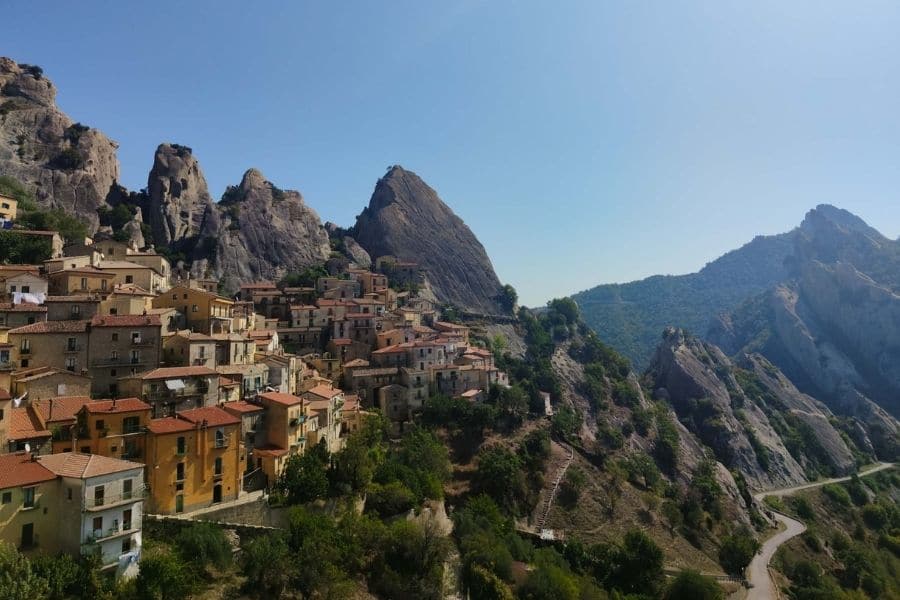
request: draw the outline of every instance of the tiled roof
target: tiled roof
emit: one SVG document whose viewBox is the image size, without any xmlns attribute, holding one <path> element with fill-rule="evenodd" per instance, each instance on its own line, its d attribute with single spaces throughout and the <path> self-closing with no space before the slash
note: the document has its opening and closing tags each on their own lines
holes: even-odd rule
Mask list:
<svg viewBox="0 0 900 600">
<path fill-rule="evenodd" d="M 155 434 L 165 434 L 188 431 L 194 429 L 194 425 L 187 421 L 174 417 L 165 417 L 151 420 L 148 426 L 148 430 Z"/>
<path fill-rule="evenodd" d="M 105 272 L 99 269 L 88 267 L 79 267 L 81 268 L 67 269 L 53 272 L 48 275 L 48 277 L 52 278 L 65 275 L 65 276 L 72 275 L 91 275 L 111 279 L 116 277 L 115 273 Z"/>
<path fill-rule="evenodd" d="M 141 296 L 155 297 L 155 294 L 135 284 L 117 284 L 113 290 L 114 294 Z"/>
<path fill-rule="evenodd" d="M 265 409 L 261 406 L 244 401 L 225 402 L 220 406 L 225 410 L 234 413 L 245 414 L 262 411 Z"/>
<path fill-rule="evenodd" d="M 132 397 L 113 400 L 100 400 L 89 403 L 85 405 L 85 410 L 91 414 L 104 413 L 118 413 L 151 410 L 151 406 L 137 398 Z"/>
<path fill-rule="evenodd" d="M 334 397 L 343 393 L 341 389 L 331 387 L 323 384 L 314 387 L 306 392 L 306 393 L 315 395 L 324 398 L 329 399 Z"/>
<path fill-rule="evenodd" d="M 348 338 L 336 338 L 331 341 L 333 345 L 338 346 L 352 345 L 352 340 Z"/>
<path fill-rule="evenodd" d="M 240 424 L 240 420 L 230 413 L 218 407 L 203 407 L 179 412 L 178 417 L 194 423 L 200 423 L 205 421 L 208 426 L 213 427 Z"/>
<path fill-rule="evenodd" d="M 8 430 L 8 438 L 13 441 L 40 438 L 47 438 L 51 437 L 51 432 L 43 428 L 31 409 L 26 407 L 14 408 L 10 410 L 10 420 Z"/>
<path fill-rule="evenodd" d="M 348 362 L 344 364 L 344 368 L 365 367 L 370 365 L 369 361 L 362 359 L 358 358 Z"/>
<path fill-rule="evenodd" d="M 138 376 L 143 380 L 165 379 L 183 377 L 218 375 L 216 371 L 202 366 L 188 366 L 186 367 L 165 367 L 152 370 Z"/>
<path fill-rule="evenodd" d="M 36 304 L 28 303 L 13 304 L 11 303 L 0 303 L 0 311 L 5 312 L 47 312 L 47 307 Z"/>
<path fill-rule="evenodd" d="M 389 346 L 373 351 L 372 354 L 386 354 L 405 353 L 410 346 L 405 344 L 396 344 Z"/>
<path fill-rule="evenodd" d="M 342 407 L 342 412 L 354 412 L 358 410 L 360 404 L 358 395 L 349 395 L 345 397 L 345 401 Z"/>
<path fill-rule="evenodd" d="M 253 454 L 257 456 L 267 456 L 278 457 L 286 455 L 288 452 L 288 450 L 272 445 L 263 446 L 257 447 L 253 449 Z"/>
<path fill-rule="evenodd" d="M 79 410 L 84 406 L 92 401 L 89 397 L 83 396 L 70 396 L 68 397 L 59 397 L 51 399 L 43 399 L 36 402 L 33 405 L 40 414 L 45 423 L 65 422 L 74 421 Z"/>
<path fill-rule="evenodd" d="M 381 368 L 377 368 L 363 369 L 353 372 L 352 377 L 361 377 L 383 375 L 393 375 L 399 373 L 398 368 L 394 367 L 385 367 Z"/>
<path fill-rule="evenodd" d="M 90 376 L 78 374 L 67 370 L 46 367 L 35 367 L 37 368 L 26 370 L 19 370 L 17 373 L 17 382 L 28 382 L 56 375 L 61 375 L 67 378 L 78 378 L 86 380 L 90 380 Z"/>
<path fill-rule="evenodd" d="M 100 301 L 99 297 L 91 295 L 65 295 L 61 296 L 47 296 L 45 299 L 45 304 L 49 302 L 58 302 L 62 303 L 65 302 L 88 303 L 86 302 L 95 303 L 93 302 L 99 303 Z"/>
<path fill-rule="evenodd" d="M 0 455 L 0 489 L 4 489 L 32 485 L 56 479 L 56 475 L 45 467 L 39 462 L 32 460 L 30 455 L 23 453 Z"/>
<path fill-rule="evenodd" d="M 299 404 L 302 404 L 303 400 L 296 396 L 290 394 L 279 392 L 267 392 L 260 395 L 260 397 L 269 401 L 286 406 L 291 406 Z"/>
<path fill-rule="evenodd" d="M 128 261 L 114 260 L 101 260 L 98 266 L 102 269 L 152 269 L 150 267 Z"/>
<path fill-rule="evenodd" d="M 240 385 L 240 383 L 232 380 L 226 377 L 220 376 L 219 379 L 219 387 L 232 387 Z"/>
<path fill-rule="evenodd" d="M 95 315 L 91 320 L 92 327 L 130 327 L 153 326 L 160 326 L 161 323 L 158 315 Z"/>
<path fill-rule="evenodd" d="M 83 320 L 77 321 L 50 321 L 38 322 L 9 330 L 8 334 L 34 334 L 57 333 L 77 333 L 86 332 L 88 321 Z"/>
<path fill-rule="evenodd" d="M 49 470 L 58 475 L 65 477 L 88 478 L 106 475 L 136 469 L 143 469 L 143 464 L 92 454 L 84 454 L 67 452 L 38 457 L 38 461 Z"/>
</svg>

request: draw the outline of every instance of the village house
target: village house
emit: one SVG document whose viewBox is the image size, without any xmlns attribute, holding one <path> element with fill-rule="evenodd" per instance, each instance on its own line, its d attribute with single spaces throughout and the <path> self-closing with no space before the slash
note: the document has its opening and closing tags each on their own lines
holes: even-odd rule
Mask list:
<svg viewBox="0 0 900 600">
<path fill-rule="evenodd" d="M 80 295 L 52 296 L 45 298 L 44 305 L 47 309 L 47 321 L 82 320 L 90 319 L 100 313 L 100 304 L 101 300 L 99 295 L 91 295 L 84 294 Z"/>
<path fill-rule="evenodd" d="M 313 445 L 324 439 L 329 452 L 337 452 L 341 446 L 341 410 L 344 403 L 344 392 L 340 389 L 324 385 L 319 385 L 303 393 L 302 397 L 308 406 L 308 414 L 312 417 L 318 417 L 317 430 L 310 435 L 309 444 Z"/>
<path fill-rule="evenodd" d="M 5 443 L 0 449 L 0 453 L 13 453 L 27 450 L 33 453 L 40 454 L 49 453 L 51 449 L 50 442 L 52 436 L 51 432 L 44 427 L 33 410 L 29 407 L 8 408 L 4 413 L 4 418 L 8 414 L 8 428 L 3 431 L 0 439 L 5 438 Z"/>
<path fill-rule="evenodd" d="M 233 401 L 220 404 L 221 408 L 241 420 L 241 427 L 245 472 L 249 472 L 258 468 L 254 456 L 254 450 L 258 442 L 262 445 L 266 445 L 265 414 L 265 408 L 260 404 L 243 401 Z"/>
<path fill-rule="evenodd" d="M 76 414 L 76 423 L 72 444 L 81 454 L 94 454 L 126 460 L 144 460 L 144 431 L 151 418 L 151 406 L 135 397 L 107 400 L 99 400 L 85 403 Z"/>
<path fill-rule="evenodd" d="M 153 418 L 173 415 L 177 412 L 200 407 L 214 406 L 218 401 L 218 373 L 214 370 L 200 366 L 158 368 L 147 372 L 119 379 L 119 395 L 135 396 L 151 405 Z"/>
<path fill-rule="evenodd" d="M 0 303 L 0 327 L 15 328 L 47 320 L 47 308 L 41 305 L 29 303 L 22 303 L 18 304 L 8 303 Z"/>
<path fill-rule="evenodd" d="M 7 387 L 16 397 L 27 396 L 28 401 L 33 403 L 43 399 L 65 396 L 76 396 L 85 397 L 90 394 L 91 379 L 87 375 L 50 367 L 34 367 L 26 369 L 19 369 L 10 375 Z"/>
<path fill-rule="evenodd" d="M 114 274 L 112 285 L 135 285 L 155 293 L 164 292 L 168 287 L 167 278 L 153 268 L 126 260 L 101 260 L 97 266 L 104 272 Z"/>
<path fill-rule="evenodd" d="M 236 499 L 241 492 L 241 476 L 243 472 L 240 432 L 241 420 L 220 407 L 204 407 L 179 412 L 172 416 L 154 419 L 148 424 L 146 462 L 154 468 L 148 468 L 149 502 L 151 510 L 159 514 L 175 514 L 191 511 Z"/>
<path fill-rule="evenodd" d="M 92 379 L 92 394 L 113 397 L 119 396 L 118 381 L 121 377 L 153 369 L 159 366 L 161 352 L 160 319 L 154 315 L 98 315 L 91 318 L 89 332 L 89 372 Z"/>
<path fill-rule="evenodd" d="M 9 196 L 0 194 L 0 222 L 12 222 L 16 220 L 17 214 L 18 202 L 16 199 Z"/>
<path fill-rule="evenodd" d="M 182 284 L 172 288 L 154 298 L 153 303 L 154 308 L 175 308 L 183 314 L 189 329 L 193 331 L 209 334 L 231 333 L 234 301 L 210 292 L 193 288 Z"/>
<path fill-rule="evenodd" d="M 34 459 L 30 453 L 19 452 L 0 456 L 0 540 L 14 546 L 27 555 L 33 555 L 39 551 L 48 554 L 55 554 L 62 550 L 57 533 L 64 524 L 60 521 L 60 513 L 57 507 L 58 499 L 57 476 Z"/>
<path fill-rule="evenodd" d="M 259 395 L 258 400 L 265 410 L 265 434 L 263 440 L 258 433 L 255 437 L 254 455 L 257 468 L 262 468 L 270 484 L 277 480 L 281 473 L 288 455 L 303 454 L 307 443 L 308 409 L 307 402 L 298 396 L 277 392 L 267 392 Z"/>
<path fill-rule="evenodd" d="M 105 293 L 112 289 L 112 282 L 115 278 L 115 274 L 92 267 L 81 267 L 73 269 L 67 269 L 49 273 L 48 277 L 49 283 L 48 290 L 49 294 L 65 296 L 93 293 Z"/>
<path fill-rule="evenodd" d="M 216 340 L 205 334 L 199 333 L 194 333 L 189 330 L 184 330 L 164 339 L 163 360 L 165 366 L 202 366 L 212 369 L 216 368 L 216 351 L 217 345 Z"/>
<path fill-rule="evenodd" d="M 49 282 L 35 272 L 24 272 L 5 278 L 0 284 L 2 287 L 2 292 L 11 295 L 18 293 L 23 294 L 42 295 L 47 296 Z"/>
<path fill-rule="evenodd" d="M 67 370 L 79 374 L 88 367 L 88 321 L 80 321 L 51 321 L 39 322 L 9 330 L 7 339 L 13 346 L 12 359 L 23 369 L 35 366 L 43 366 Z"/>
<path fill-rule="evenodd" d="M 102 301 L 100 305 L 100 313 L 106 315 L 136 315 L 147 314 L 152 308 L 152 300 L 156 295 L 135 284 L 116 284 L 108 295 Z"/>
</svg>

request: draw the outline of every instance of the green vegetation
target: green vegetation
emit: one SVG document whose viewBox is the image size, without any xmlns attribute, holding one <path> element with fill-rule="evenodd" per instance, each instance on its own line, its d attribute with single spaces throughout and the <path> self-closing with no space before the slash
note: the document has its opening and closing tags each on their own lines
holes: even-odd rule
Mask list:
<svg viewBox="0 0 900 600">
<path fill-rule="evenodd" d="M 677 576 L 673 579 L 663 596 L 664 600 L 720 600 L 725 597 L 723 591 L 716 581 L 695 571 L 685 570 L 679 572 Z"/>
<path fill-rule="evenodd" d="M 740 526 L 730 535 L 723 539 L 719 551 L 719 561 L 725 572 L 736 577 L 743 577 L 744 572 L 761 545 L 750 529 L 745 526 Z"/>
<path fill-rule="evenodd" d="M 18 215 L 15 223 L 23 228 L 28 229 L 46 231 L 58 231 L 61 237 L 68 242 L 80 242 L 87 236 L 87 227 L 84 223 L 60 210 L 43 210 L 38 208 L 31 192 L 20 182 L 10 176 L 0 176 L 0 193 L 15 198 L 18 202 Z M 34 250 L 24 250 L 29 253 Z"/>
<path fill-rule="evenodd" d="M 328 273 L 324 265 L 318 265 L 308 268 L 301 272 L 289 272 L 278 282 L 277 286 L 281 289 L 288 287 L 314 287 L 318 278 L 328 276 Z"/>
<path fill-rule="evenodd" d="M 518 301 L 518 296 L 514 287 L 509 284 L 504 284 L 495 299 L 505 312 L 513 312 Z"/>
</svg>

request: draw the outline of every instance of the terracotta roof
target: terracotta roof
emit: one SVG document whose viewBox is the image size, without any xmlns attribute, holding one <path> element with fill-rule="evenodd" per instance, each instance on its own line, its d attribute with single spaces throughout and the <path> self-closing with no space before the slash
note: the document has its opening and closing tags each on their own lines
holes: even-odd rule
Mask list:
<svg viewBox="0 0 900 600">
<path fill-rule="evenodd" d="M 201 366 L 189 366 L 185 367 L 170 367 L 158 368 L 138 376 L 143 380 L 165 379 L 182 377 L 201 376 L 206 376 L 217 375 L 217 371 Z"/>
<path fill-rule="evenodd" d="M 259 395 L 260 397 L 269 401 L 285 406 L 291 406 L 304 403 L 302 399 L 296 396 L 290 394 L 279 392 L 267 392 Z"/>
<path fill-rule="evenodd" d="M 369 361 L 362 359 L 358 358 L 348 362 L 344 364 L 344 368 L 365 367 L 370 365 Z"/>
<path fill-rule="evenodd" d="M 57 375 L 62 375 L 66 377 L 73 377 L 86 380 L 90 380 L 89 376 L 76 373 L 66 370 L 49 367 L 37 367 L 33 369 L 23 370 L 20 369 L 17 373 L 17 382 L 28 382 L 47 377 Z"/>
<path fill-rule="evenodd" d="M 213 427 L 240 424 L 240 420 L 229 412 L 219 407 L 212 406 L 210 407 L 204 407 L 178 412 L 177 414 L 179 418 L 195 423 L 202 423 L 204 420 L 208 426 Z"/>
<path fill-rule="evenodd" d="M 407 348 L 411 347 L 403 344 L 394 344 L 396 345 L 389 346 L 373 351 L 372 354 L 386 354 L 405 353 Z"/>
<path fill-rule="evenodd" d="M 70 396 L 68 397 L 59 397 L 51 399 L 43 399 L 38 401 L 33 404 L 34 408 L 39 412 L 42 419 L 47 424 L 52 423 L 74 421 L 79 410 L 84 406 L 92 401 L 89 397 L 83 396 Z"/>
<path fill-rule="evenodd" d="M 130 327 L 153 326 L 160 326 L 161 324 L 158 315 L 95 315 L 91 320 L 92 327 Z"/>
<path fill-rule="evenodd" d="M 47 308 L 38 304 L 26 303 L 15 304 L 9 303 L 2 303 L 0 306 L 0 311 L 5 312 L 47 312 Z"/>
<path fill-rule="evenodd" d="M 38 461 L 50 471 L 64 477 L 88 478 L 106 475 L 136 469 L 143 469 L 143 464 L 92 454 L 84 454 L 68 452 L 38 457 Z"/>
<path fill-rule="evenodd" d="M 194 425 L 187 421 L 173 417 L 151 419 L 147 429 L 154 434 L 165 434 L 188 431 L 194 429 Z"/>
<path fill-rule="evenodd" d="M 94 303 L 100 303 L 100 298 L 92 295 L 63 295 L 61 296 L 47 296 L 45 299 L 45 304 L 49 302 L 72 302 L 85 303 L 89 302 Z"/>
<path fill-rule="evenodd" d="M 276 287 L 274 283 L 269 281 L 263 281 L 265 282 L 249 283 L 240 285 L 240 289 L 267 289 Z"/>
<path fill-rule="evenodd" d="M 51 437 L 51 433 L 42 427 L 37 417 L 31 409 L 26 407 L 14 408 L 10 410 L 10 420 L 8 430 L 8 438 L 13 441 L 40 438 L 47 438 Z"/>
<path fill-rule="evenodd" d="M 322 398 L 329 399 L 334 397 L 343 393 L 341 389 L 336 388 L 326 385 L 318 385 L 304 393 L 312 394 L 318 396 Z"/>
<path fill-rule="evenodd" d="M 155 294 L 135 284 L 118 284 L 114 286 L 113 293 L 116 294 L 129 295 L 142 296 L 155 297 Z"/>
<path fill-rule="evenodd" d="M 244 401 L 225 402 L 220 406 L 225 410 L 234 413 L 245 414 L 263 411 L 265 409 L 261 406 Z"/>
<path fill-rule="evenodd" d="M 278 457 L 286 455 L 288 452 L 288 450 L 272 445 L 263 446 L 257 447 L 253 449 L 253 454 L 259 456 L 267 456 Z"/>
<path fill-rule="evenodd" d="M 190 341 L 203 341 L 210 342 L 215 341 L 211 337 L 205 334 L 193 332 L 189 330 L 184 330 L 176 333 L 178 337 L 184 338 Z"/>
<path fill-rule="evenodd" d="M 115 273 L 107 272 L 95 268 L 81 267 L 79 268 L 62 270 L 53 272 L 47 276 L 51 278 L 64 275 L 68 276 L 73 274 L 78 275 L 91 275 L 109 279 L 116 278 Z"/>
<path fill-rule="evenodd" d="M 240 383 L 232 380 L 226 377 L 220 376 L 219 379 L 219 384 L 218 382 L 219 387 L 232 387 L 240 385 Z"/>
<path fill-rule="evenodd" d="M 83 320 L 79 321 L 48 321 L 38 322 L 9 330 L 8 334 L 34 334 L 57 333 L 77 333 L 86 332 L 88 321 Z"/>
<path fill-rule="evenodd" d="M 151 406 L 137 398 L 132 397 L 113 400 L 100 400 L 91 402 L 85 405 L 85 410 L 90 413 L 94 414 L 99 413 L 118 413 L 151 410 Z"/>
<path fill-rule="evenodd" d="M 39 462 L 32 460 L 30 455 L 23 453 L 0 455 L 0 489 L 5 489 L 32 485 L 56 479 L 56 475 L 45 467 Z"/>
<path fill-rule="evenodd" d="M 101 260 L 98 266 L 102 269 L 148 269 L 152 270 L 152 268 L 144 265 L 142 265 L 128 261 L 120 260 Z"/>
<path fill-rule="evenodd" d="M 377 368 L 363 369 L 353 372 L 352 377 L 361 377 L 383 375 L 392 375 L 398 373 L 398 367 L 385 367 L 383 368 Z"/>
<path fill-rule="evenodd" d="M 360 404 L 358 395 L 349 395 L 345 397 L 345 401 L 342 407 L 342 412 L 353 412 L 359 410 L 359 406 Z"/>
</svg>

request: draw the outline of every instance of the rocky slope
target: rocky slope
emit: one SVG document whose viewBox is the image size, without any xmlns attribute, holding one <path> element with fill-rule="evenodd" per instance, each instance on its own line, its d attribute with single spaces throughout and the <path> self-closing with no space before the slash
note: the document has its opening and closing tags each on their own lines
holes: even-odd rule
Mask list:
<svg viewBox="0 0 900 600">
<path fill-rule="evenodd" d="M 681 422 L 711 448 L 720 462 L 743 473 L 753 488 L 762 489 L 785 486 L 806 481 L 806 471 L 801 463 L 806 457 L 798 450 L 795 457 L 787 448 L 779 433 L 780 426 L 770 422 L 770 417 L 782 418 L 774 412 L 791 410 L 791 406 L 803 407 L 813 418 L 817 434 L 829 440 L 828 466 L 839 472 L 844 472 L 853 466 L 853 455 L 827 420 L 830 414 L 825 408 L 796 391 L 783 386 L 784 380 L 772 369 L 778 384 L 769 379 L 761 380 L 755 374 L 757 363 L 750 361 L 751 371 L 741 370 L 716 347 L 686 335 L 682 330 L 670 328 L 666 332 L 648 371 L 648 376 L 657 397 L 665 398 L 672 404 Z M 769 406 L 762 402 L 760 391 L 773 396 L 770 386 L 777 388 L 784 406 Z M 753 386 L 753 393 L 746 389 Z"/>
<path fill-rule="evenodd" d="M 753 298 L 734 311 L 715 320 L 708 333 L 709 339 L 730 353 L 759 351 L 777 365 L 801 389 L 824 401 L 838 414 L 851 416 L 865 424 L 872 442 L 883 459 L 897 455 L 898 422 L 887 413 L 900 414 L 900 366 L 900 297 L 898 293 L 900 244 L 882 236 L 853 215 L 830 207 L 820 207 L 808 214 L 801 228 L 794 253 L 789 260 L 790 278 L 770 291 Z"/>
<path fill-rule="evenodd" d="M 154 243 L 158 245 L 178 244 L 199 234 L 214 207 L 214 203 L 209 193 L 207 184 L 199 165 L 190 148 L 176 144 L 161 144 L 156 151 L 153 164 L 148 179 L 146 200 L 142 208 L 152 232 Z"/>
<path fill-rule="evenodd" d="M 605 340 L 627 356 L 638 369 L 645 368 L 653 355 L 662 329 L 671 325 L 702 333 L 714 315 L 735 308 L 748 297 L 760 293 L 788 276 L 783 261 L 791 253 L 794 233 L 774 236 L 760 236 L 741 248 L 731 252 L 710 263 L 697 273 L 678 276 L 656 276 L 630 283 L 601 285 L 574 295 L 588 324 Z"/>
<path fill-rule="evenodd" d="M 13 177 L 32 190 L 39 205 L 44 208 L 62 210 L 83 220 L 95 231 L 99 226 L 98 207 L 105 205 L 106 199 L 119 176 L 119 165 L 116 156 L 117 145 L 98 130 L 74 122 L 55 105 L 56 88 L 39 67 L 19 64 L 8 58 L 0 57 L 0 174 Z"/>
<path fill-rule="evenodd" d="M 235 290 L 241 282 L 265 279 L 276 280 L 289 271 L 298 271 L 327 260 L 330 253 L 329 238 L 316 212 L 305 204 L 299 192 L 280 189 L 266 179 L 260 171 L 251 168 L 244 175 L 240 184 L 229 188 L 221 201 L 206 219 L 193 255 L 192 273 L 199 276 L 210 276 L 220 279 L 226 290 Z"/>
<path fill-rule="evenodd" d="M 437 193 L 413 172 L 394 165 L 378 182 L 368 206 L 357 218 L 353 236 L 373 259 L 390 254 L 400 259 L 416 261 L 423 267 L 431 289 L 439 301 L 452 304 L 462 309 L 489 314 L 499 314 L 501 310 L 494 299 L 501 287 L 490 260 L 481 244 L 466 224 L 438 197 Z"/>
</svg>

